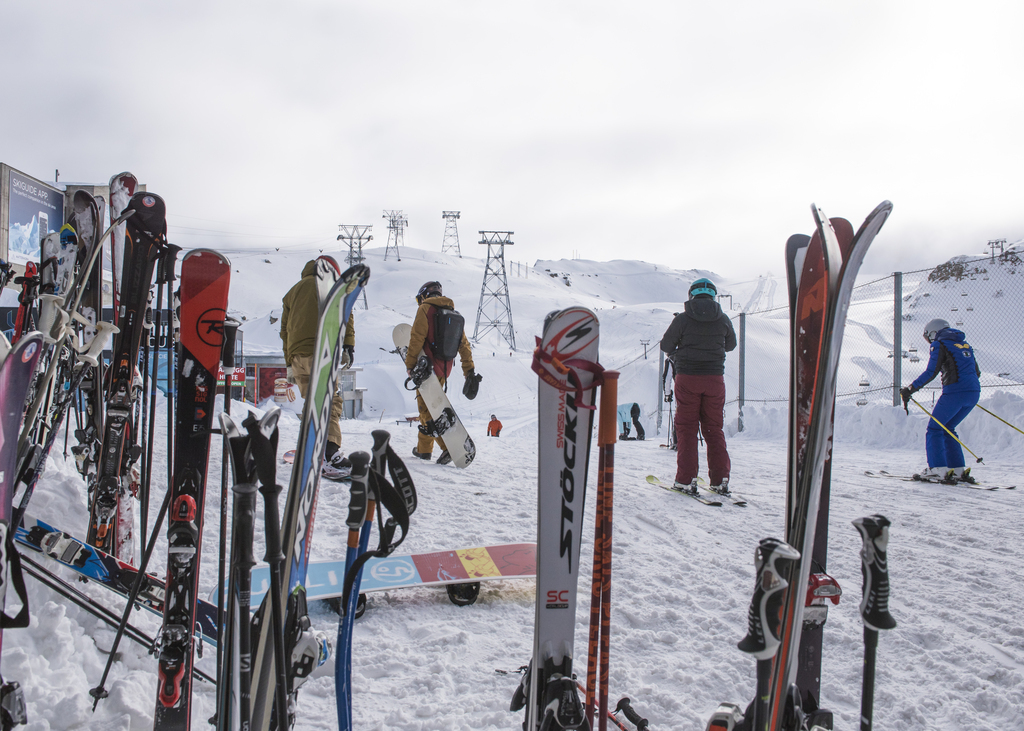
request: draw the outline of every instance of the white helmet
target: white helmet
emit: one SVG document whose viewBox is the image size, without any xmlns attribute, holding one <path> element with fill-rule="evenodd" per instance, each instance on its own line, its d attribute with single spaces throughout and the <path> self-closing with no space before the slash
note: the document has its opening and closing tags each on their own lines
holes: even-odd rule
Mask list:
<svg viewBox="0 0 1024 731">
<path fill-rule="evenodd" d="M 929 343 L 933 342 L 938 332 L 950 326 L 948 322 L 939 318 L 930 320 L 925 326 L 924 331 L 924 337 Z"/>
</svg>

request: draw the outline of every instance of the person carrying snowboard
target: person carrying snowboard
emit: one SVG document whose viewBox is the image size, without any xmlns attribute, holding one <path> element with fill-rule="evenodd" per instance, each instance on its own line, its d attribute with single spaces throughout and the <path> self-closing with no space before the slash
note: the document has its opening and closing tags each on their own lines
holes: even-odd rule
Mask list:
<svg viewBox="0 0 1024 731">
<path fill-rule="evenodd" d="M 725 398 L 724 368 L 726 353 L 736 348 L 737 339 L 730 319 L 715 300 L 718 290 L 711 280 L 701 277 L 691 284 L 683 311 L 675 317 L 662 338 L 660 348 L 672 361 L 675 373 L 674 394 L 676 409 L 674 420 L 676 430 L 677 462 L 675 485 L 696 494 L 698 470 L 698 427 L 706 440 L 709 478 L 712 489 L 727 495 L 731 466 L 723 429 Z"/>
<path fill-rule="evenodd" d="M 411 377 L 420 355 L 425 354 L 440 383 L 444 385 L 454 365 L 454 353 L 446 358 L 443 348 L 456 346 L 465 378 L 463 393 L 470 401 L 476 397 L 482 377 L 476 374 L 469 341 L 459 327 L 460 332 L 438 332 L 438 310 L 455 310 L 452 299 L 443 296 L 441 282 L 432 281 L 422 285 L 415 298 L 419 306 L 412 326 L 409 345 L 406 356 L 407 373 Z M 426 460 L 430 459 L 435 439 L 442 450 L 437 460 L 437 464 L 446 464 L 452 461 L 443 440 L 427 433 L 432 420 L 422 397 L 417 389 L 417 403 L 421 427 L 417 444 L 413 451 L 415 457 Z"/>
<path fill-rule="evenodd" d="M 980 371 L 973 348 L 967 343 L 963 332 L 949 326 L 947 321 L 937 318 L 928 322 L 924 329 L 924 337 L 930 344 L 929 360 L 924 372 L 908 386 L 899 390 L 905 410 L 913 394 L 941 373 L 942 393 L 935 405 L 927 425 L 925 439 L 928 468 L 919 476 L 930 481 L 963 482 L 977 482 L 970 475 L 970 468 L 966 468 L 961 444 L 957 441 L 955 429 L 980 400 Z"/>
<path fill-rule="evenodd" d="M 632 439 L 630 436 L 630 424 L 636 427 L 637 435 L 634 440 L 645 440 L 645 432 L 639 421 L 641 410 L 637 403 L 620 404 L 617 408 L 617 413 L 618 419 L 622 426 L 622 430 L 619 436 L 620 440 L 627 440 Z"/>
<path fill-rule="evenodd" d="M 307 398 L 319 319 L 319 304 L 316 279 L 316 259 L 305 263 L 300 280 L 286 294 L 283 299 L 280 331 L 288 374 L 288 382 L 297 384 L 301 397 Z M 341 480 L 351 474 L 351 463 L 340 451 L 342 440 L 340 421 L 343 411 L 343 399 L 337 391 L 333 396 L 328 425 L 328 437 L 321 475 L 329 480 Z M 343 343 L 343 368 L 351 364 L 354 357 L 354 311 L 349 318 Z"/>
<path fill-rule="evenodd" d="M 503 425 L 493 413 L 487 428 L 487 436 L 492 437 L 499 437 Z"/>
</svg>

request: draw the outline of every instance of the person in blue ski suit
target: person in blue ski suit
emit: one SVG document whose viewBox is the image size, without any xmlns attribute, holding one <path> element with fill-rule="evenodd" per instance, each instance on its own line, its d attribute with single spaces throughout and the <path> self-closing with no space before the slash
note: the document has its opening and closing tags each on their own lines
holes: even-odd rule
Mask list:
<svg viewBox="0 0 1024 731">
<path fill-rule="evenodd" d="M 645 432 L 639 421 L 641 410 L 637 403 L 628 403 L 617 406 L 617 416 L 621 426 L 620 439 L 629 438 L 631 422 L 636 427 L 637 433 L 636 440 L 645 440 Z"/>
<path fill-rule="evenodd" d="M 967 343 L 964 332 L 953 328 L 943 319 L 934 319 L 925 326 L 924 337 L 930 344 L 929 360 L 924 372 L 900 392 L 905 407 L 914 393 L 941 374 L 942 393 L 935 405 L 926 430 L 926 450 L 928 466 L 925 476 L 932 479 L 974 482 L 969 473 L 960 443 L 945 430 L 956 436 L 956 428 L 980 400 L 980 371 L 973 348 Z"/>
</svg>

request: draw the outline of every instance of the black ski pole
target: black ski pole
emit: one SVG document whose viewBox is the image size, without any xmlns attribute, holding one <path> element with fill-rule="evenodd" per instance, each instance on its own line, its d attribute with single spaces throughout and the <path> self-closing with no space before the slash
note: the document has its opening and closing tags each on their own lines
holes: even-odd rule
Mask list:
<svg viewBox="0 0 1024 731">
<path fill-rule="evenodd" d="M 753 706 L 753 721 L 750 728 L 754 731 L 765 731 L 768 719 L 768 705 L 773 659 L 780 644 L 781 612 L 783 594 L 788 585 L 777 564 L 782 561 L 794 561 L 800 559 L 800 553 L 786 542 L 772 538 L 761 539 L 755 554 L 756 584 L 748 613 L 748 634 L 737 644 L 740 650 L 752 655 L 757 661 L 756 697 Z"/>
<path fill-rule="evenodd" d="M 172 284 L 175 280 L 175 268 L 177 255 L 181 251 L 181 247 L 169 243 L 163 251 L 157 263 L 157 285 L 166 285 L 167 300 L 166 357 L 167 438 L 167 455 L 174 455 L 174 428 L 175 414 L 174 371 L 176 347 L 173 324 L 175 320 L 173 304 L 174 300 Z M 167 459 L 168 486 L 173 485 L 173 459 Z"/>
<path fill-rule="evenodd" d="M 242 424 L 249 432 L 260 485 L 259 492 L 263 495 L 265 503 L 265 530 L 266 552 L 264 558 L 270 569 L 271 616 L 269 620 L 273 645 L 276 680 L 274 709 L 278 729 L 283 731 L 289 728 L 288 696 L 290 691 L 286 666 L 284 634 L 284 614 L 282 596 L 284 554 L 281 541 L 281 524 L 278 499 L 282 488 L 276 481 L 276 458 L 278 435 L 275 416 L 271 427 L 271 434 L 267 434 L 251 413 Z M 275 409 L 278 416 L 281 410 Z"/>
<path fill-rule="evenodd" d="M 218 624 L 217 669 L 218 685 L 221 678 L 221 669 L 225 658 L 223 637 L 224 633 L 224 589 L 227 570 L 228 496 L 228 464 L 230 460 L 228 435 L 222 418 L 222 452 L 220 538 L 219 549 L 217 620 Z M 234 354 L 236 335 L 240 322 L 231 318 L 226 318 L 223 327 L 223 339 L 221 359 L 225 377 L 223 414 L 230 416 L 231 390 L 231 378 L 234 368 Z M 236 483 L 245 482 L 241 475 L 236 475 Z"/>
<path fill-rule="evenodd" d="M 153 332 L 155 340 L 155 355 L 152 366 L 152 373 L 149 409 L 150 415 L 148 426 L 147 446 L 143 472 L 143 488 L 147 496 L 149 496 L 152 472 L 152 464 L 153 444 L 155 436 L 155 414 L 158 386 L 161 322 L 163 295 L 164 286 L 158 273 L 157 293 L 152 307 L 153 317 Z M 146 510 L 141 513 L 146 516 Z"/>
<path fill-rule="evenodd" d="M 88 692 L 94 697 L 93 712 L 95 710 L 99 700 L 105 698 L 108 694 L 104 686 L 116 655 L 116 652 L 145 577 L 149 561 L 170 502 L 171 490 L 167 490 L 151 535 L 142 558 L 137 574 L 126 604 L 113 644 L 109 653 L 106 665 L 99 684 Z"/>
<path fill-rule="evenodd" d="M 153 324 L 153 290 L 149 289 L 148 302 L 144 317 L 143 330 L 144 336 L 142 373 L 143 379 L 142 394 L 140 400 L 141 408 L 141 420 L 137 425 L 136 444 L 143 435 L 148 435 L 147 425 L 152 419 L 153 415 L 150 409 L 146 408 L 146 397 L 149 387 L 149 367 L 151 340 L 154 331 Z M 140 484 L 140 535 L 147 535 L 150 488 L 148 477 L 149 469 L 149 461 L 152 455 L 148 438 L 142 464 Z"/>
<path fill-rule="evenodd" d="M 863 541 L 861 553 L 863 584 L 863 593 L 860 610 L 864 626 L 865 651 L 864 656 L 860 730 L 871 731 L 873 722 L 873 703 L 878 631 L 891 629 L 897 626 L 887 607 L 890 591 L 887 564 L 887 549 L 890 521 L 882 515 L 876 514 L 855 520 L 853 524 L 860 533 Z"/>
</svg>

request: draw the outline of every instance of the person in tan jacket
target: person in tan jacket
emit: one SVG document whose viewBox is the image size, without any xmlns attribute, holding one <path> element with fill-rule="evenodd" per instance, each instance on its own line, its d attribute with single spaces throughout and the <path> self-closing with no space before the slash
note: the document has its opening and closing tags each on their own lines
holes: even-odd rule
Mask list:
<svg viewBox="0 0 1024 731">
<path fill-rule="evenodd" d="M 412 327 L 406 361 L 408 375 L 412 377 L 412 370 L 421 354 L 427 356 L 440 383 L 445 384 L 455 361 L 441 361 L 435 357 L 429 344 L 433 342 L 434 314 L 437 308 L 454 309 L 453 300 L 442 295 L 442 285 L 437 280 L 423 284 L 415 298 L 419 306 Z M 463 393 L 470 399 L 475 398 L 480 376 L 476 375 L 470 344 L 463 331 L 458 351 L 461 365 L 466 381 Z M 435 439 L 443 451 L 437 460 L 437 464 L 447 464 L 451 458 L 442 439 L 425 434 L 421 428 L 413 455 L 424 460 L 430 460 Z M 421 425 L 425 426 L 431 421 L 431 417 L 421 396 L 417 390 L 417 403 Z"/>
<path fill-rule="evenodd" d="M 302 397 L 307 398 L 319 319 L 319 306 L 316 278 L 316 260 L 311 260 L 304 266 L 300 281 L 293 286 L 283 298 L 280 335 L 282 340 L 286 364 L 289 370 L 289 381 L 296 384 Z M 343 399 L 337 391 L 333 396 L 328 426 L 328 438 L 322 475 L 330 479 L 342 479 L 351 473 L 351 464 L 340 451 L 342 440 L 340 421 L 343 411 Z M 343 367 L 350 365 L 354 356 L 354 312 L 349 318 L 343 343 Z"/>
</svg>

